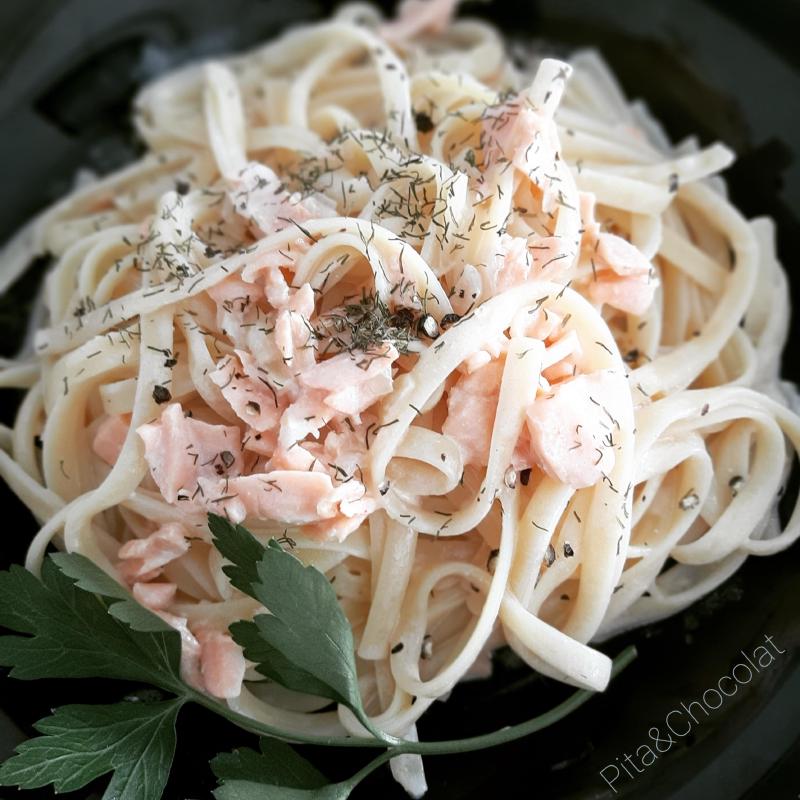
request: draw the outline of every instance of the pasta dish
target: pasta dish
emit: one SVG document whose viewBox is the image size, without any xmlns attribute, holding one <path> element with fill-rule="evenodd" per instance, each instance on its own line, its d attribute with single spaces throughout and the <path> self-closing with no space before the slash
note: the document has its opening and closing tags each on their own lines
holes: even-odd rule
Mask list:
<svg viewBox="0 0 800 800">
<path fill-rule="evenodd" d="M 749 556 L 777 554 L 800 535 L 797 513 L 782 528 L 776 506 L 800 440 L 796 390 L 779 378 L 789 312 L 786 277 L 776 258 L 771 220 L 745 220 L 728 199 L 720 173 L 734 158 L 723 144 L 671 143 L 641 101 L 628 102 L 597 52 L 577 52 L 567 63 L 507 45 L 490 25 L 450 18 L 453 3 L 407 0 L 398 18 L 386 22 L 370 6 L 347 6 L 329 21 L 297 28 L 252 52 L 183 68 L 145 87 L 135 100 L 134 121 L 148 153 L 113 175 L 81 179 L 71 194 L 33 220 L 2 253 L 0 283 L 5 289 L 38 254 L 51 257 L 28 349 L 0 370 L 0 386 L 26 390 L 14 427 L 1 429 L 0 473 L 42 525 L 30 543 L 26 566 L 36 572 L 49 545 L 88 556 L 181 633 L 183 679 L 245 715 L 293 730 L 358 735 L 362 726 L 345 707 L 281 689 L 254 672 L 227 627 L 265 610 L 230 584 L 208 529 L 209 512 L 246 525 L 264 543 L 271 537 L 327 576 L 353 629 L 361 695 L 376 728 L 411 738 L 419 716 L 463 679 L 489 674 L 491 651 L 505 643 L 538 672 L 574 686 L 602 690 L 609 680 L 610 659 L 593 645 L 620 632 L 675 614 L 726 580 Z"/>
</svg>

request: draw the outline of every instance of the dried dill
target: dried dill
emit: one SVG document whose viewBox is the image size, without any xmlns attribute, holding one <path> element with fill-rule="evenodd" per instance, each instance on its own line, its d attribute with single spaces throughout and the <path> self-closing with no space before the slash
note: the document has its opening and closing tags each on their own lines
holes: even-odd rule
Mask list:
<svg viewBox="0 0 800 800">
<path fill-rule="evenodd" d="M 416 340 L 419 321 L 416 313 L 406 307 L 393 311 L 388 306 L 377 294 L 363 292 L 360 300 L 355 303 L 349 303 L 320 317 L 320 323 L 315 330 L 316 337 L 321 340 L 327 340 L 334 349 L 350 352 L 356 350 L 368 352 L 388 341 L 401 353 L 408 353 L 412 342 Z"/>
</svg>

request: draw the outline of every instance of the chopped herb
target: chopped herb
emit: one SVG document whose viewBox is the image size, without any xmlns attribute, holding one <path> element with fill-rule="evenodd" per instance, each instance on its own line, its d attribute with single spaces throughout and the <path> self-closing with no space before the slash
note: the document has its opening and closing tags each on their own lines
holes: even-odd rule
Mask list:
<svg viewBox="0 0 800 800">
<path fill-rule="evenodd" d="M 410 309 L 402 308 L 393 314 L 378 295 L 364 292 L 358 303 L 350 303 L 321 315 L 319 322 L 312 335 L 327 349 L 350 352 L 356 351 L 369 352 L 389 342 L 401 353 L 408 353 L 411 343 L 416 340 L 417 322 L 416 314 Z"/>
</svg>

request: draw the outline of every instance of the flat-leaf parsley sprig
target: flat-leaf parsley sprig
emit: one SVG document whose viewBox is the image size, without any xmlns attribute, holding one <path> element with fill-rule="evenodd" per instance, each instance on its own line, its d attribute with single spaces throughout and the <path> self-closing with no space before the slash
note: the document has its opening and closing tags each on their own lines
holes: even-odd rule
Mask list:
<svg viewBox="0 0 800 800">
<path fill-rule="evenodd" d="M 268 796 L 277 800 L 344 800 L 364 777 L 395 756 L 406 754 L 434 755 L 470 751 L 494 746 L 528 735 L 558 721 L 588 700 L 594 693 L 579 690 L 554 709 L 527 722 L 468 739 L 433 742 L 414 742 L 395 739 L 374 727 L 364 709 L 358 689 L 352 632 L 329 582 L 321 572 L 302 563 L 272 539 L 265 547 L 247 529 L 211 515 L 208 522 L 217 547 L 229 563 L 223 568 L 234 586 L 261 602 L 271 612 L 230 626 L 231 633 L 261 674 L 286 687 L 334 700 L 348 707 L 365 728 L 364 737 L 318 736 L 280 729 L 246 717 L 185 683 L 180 676 L 180 634 L 155 614 L 137 604 L 128 591 L 88 559 L 78 554 L 55 553 L 45 558 L 40 579 L 18 565 L 0 574 L 0 626 L 14 633 L 0 637 L 0 665 L 11 667 L 11 676 L 20 679 L 59 678 L 111 678 L 155 686 L 171 697 L 154 702 L 133 698 L 109 705 L 65 705 L 34 725 L 41 735 L 19 745 L 15 754 L 0 766 L 0 785 L 34 788 L 52 784 L 58 792 L 73 791 L 110 772 L 104 800 L 160 800 L 168 778 L 176 745 L 175 722 L 184 703 L 195 702 L 261 737 L 260 752 L 247 748 L 217 756 L 210 764 L 219 782 L 216 800 L 248 800 Z M 348 780 L 333 784 L 282 740 L 328 746 L 380 748 L 382 752 Z M 631 647 L 615 659 L 613 675 L 626 666 L 636 655 Z"/>
<path fill-rule="evenodd" d="M 233 585 L 260 602 L 271 612 L 257 615 L 253 621 L 239 621 L 229 627 L 234 640 L 244 648 L 245 657 L 257 664 L 257 671 L 289 689 L 331 699 L 348 707 L 374 737 L 389 744 L 397 744 L 398 740 L 375 728 L 364 711 L 358 685 L 352 630 L 325 575 L 312 566 L 305 566 L 296 558 L 283 550 L 273 538 L 265 548 L 243 526 L 234 526 L 221 516 L 209 515 L 209 525 L 217 548 L 232 564 L 222 568 Z"/>
</svg>

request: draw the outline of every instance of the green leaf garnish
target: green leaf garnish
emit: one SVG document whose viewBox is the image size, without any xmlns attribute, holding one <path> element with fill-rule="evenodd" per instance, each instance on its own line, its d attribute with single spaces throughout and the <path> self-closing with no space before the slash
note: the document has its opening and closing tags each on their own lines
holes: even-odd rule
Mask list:
<svg viewBox="0 0 800 800">
<path fill-rule="evenodd" d="M 259 671 L 289 688 L 332 699 L 349 707 L 367 729 L 376 737 L 394 742 L 372 726 L 363 708 L 358 685 L 352 630 L 330 583 L 324 574 L 284 551 L 274 539 L 264 548 L 249 531 L 222 518 L 209 515 L 215 546 L 233 563 L 222 568 L 234 585 L 263 604 L 271 614 L 257 615 L 251 623 L 235 623 L 230 629 L 235 641 L 245 648 L 245 655 L 257 662 Z M 252 558 L 259 550 L 254 571 Z"/>
<path fill-rule="evenodd" d="M 294 788 L 317 789 L 327 785 L 327 778 L 309 762 L 300 756 L 287 744 L 278 740 L 262 738 L 260 742 L 260 753 L 248 748 L 240 748 L 231 753 L 218 754 L 211 762 L 211 767 L 217 778 L 221 781 L 241 780 L 256 781 Z"/>
<path fill-rule="evenodd" d="M 229 627 L 234 640 L 244 649 L 245 656 L 256 664 L 257 671 L 291 689 L 302 691 L 327 698 L 332 690 L 329 686 L 287 659 L 267 640 L 263 638 L 255 621 L 238 621 Z M 231 563 L 224 565 L 223 570 L 234 587 L 258 600 L 254 587 L 260 580 L 258 567 L 266 548 L 243 526 L 233 524 L 223 517 L 209 514 L 209 528 L 213 534 L 215 547 Z"/>
<path fill-rule="evenodd" d="M 309 762 L 284 743 L 275 740 L 261 739 L 260 743 L 261 753 L 245 748 L 216 756 L 210 765 L 220 784 L 214 793 L 215 800 L 344 800 L 352 789 L 351 782 L 332 784 Z"/>
<path fill-rule="evenodd" d="M 234 639 L 243 649 L 246 658 L 254 662 L 258 672 L 290 689 L 322 697 L 330 697 L 335 693 L 328 684 L 319 680 L 313 675 L 294 664 L 266 639 L 260 628 L 260 622 L 266 615 L 259 615 L 256 622 L 242 621 L 233 623 L 229 629 Z"/>
<path fill-rule="evenodd" d="M 346 800 L 352 790 L 351 785 L 342 783 L 329 784 L 318 789 L 304 789 L 278 786 L 250 781 L 233 780 L 224 783 L 212 793 L 216 800 Z"/>
<path fill-rule="evenodd" d="M 116 619 L 125 623 L 135 631 L 150 632 L 166 632 L 174 635 L 175 630 L 159 617 L 136 602 L 127 590 L 85 557 L 78 554 L 54 553 L 50 557 L 65 575 L 75 580 L 75 585 L 85 591 L 99 595 L 109 601 L 109 614 Z"/>
<path fill-rule="evenodd" d="M 155 615 L 135 603 L 130 595 L 85 557 L 73 554 L 59 554 L 44 561 L 41 581 L 22 567 L 14 566 L 0 579 L 0 625 L 28 636 L 0 636 L 0 665 L 12 667 L 11 676 L 23 679 L 54 678 L 113 678 L 156 685 L 169 691 L 179 690 L 180 637 L 178 633 Z M 131 618 L 133 626 L 116 618 L 117 614 Z M 94 594 L 81 588 L 80 583 L 93 586 Z M 79 577 L 77 584 L 66 573 Z"/>
<path fill-rule="evenodd" d="M 33 789 L 52 783 L 57 792 L 68 792 L 80 789 L 99 776 L 113 772 L 111 780 L 103 796 L 104 800 L 157 800 L 161 797 L 168 778 L 176 744 L 175 722 L 183 700 L 171 700 L 157 703 L 125 702 L 109 705 L 72 705 L 61 707 L 51 716 L 39 721 L 34 727 L 43 735 L 22 743 L 16 753 L 0 767 L 0 785 Z"/>
<path fill-rule="evenodd" d="M 363 777 L 395 756 L 410 753 L 434 755 L 483 749 L 532 734 L 568 715 L 593 695 L 580 690 L 552 710 L 527 722 L 470 739 L 432 742 L 400 742 L 371 727 L 359 695 L 351 628 L 328 581 L 320 571 L 304 565 L 273 540 L 265 547 L 243 527 L 210 515 L 209 524 L 221 553 L 230 563 L 223 568 L 233 584 L 263 604 L 271 612 L 232 624 L 231 631 L 261 673 L 286 687 L 333 699 L 349 707 L 372 735 L 361 737 L 329 737 L 288 731 L 248 718 L 183 682 L 180 673 L 180 635 L 155 614 L 137 604 L 128 591 L 84 556 L 59 553 L 45 558 L 40 579 L 17 565 L 0 574 L 0 625 L 13 633 L 0 637 L 0 666 L 11 667 L 11 676 L 23 679 L 52 678 L 112 678 L 155 686 L 175 697 L 165 700 L 132 700 L 110 705 L 74 705 L 62 707 L 35 725 L 41 735 L 21 745 L 0 768 L 0 784 L 32 788 L 53 784 L 57 791 L 74 791 L 111 772 L 104 800 L 158 800 L 166 784 L 175 748 L 175 721 L 182 705 L 192 701 L 262 737 L 260 753 L 247 748 L 215 758 L 211 765 L 221 784 L 215 791 L 215 800 L 344 800 Z M 332 784 L 280 739 L 326 746 L 379 748 L 382 752 L 349 780 Z M 632 647 L 615 659 L 615 675 L 636 656 Z"/>
<path fill-rule="evenodd" d="M 290 746 L 276 740 L 260 739 L 260 753 L 248 748 L 243 748 L 230 753 L 220 754 L 211 761 L 211 768 L 221 784 L 214 792 L 215 800 L 248 800 L 252 799 L 288 800 L 295 798 L 314 799 L 347 797 L 336 790 L 336 784 L 329 785 L 327 779 L 306 760 L 297 754 Z"/>
<path fill-rule="evenodd" d="M 259 580 L 257 566 L 265 548 L 244 526 L 231 524 L 226 518 L 213 514 L 208 514 L 208 523 L 215 546 L 222 556 L 230 562 L 223 567 L 223 571 L 229 579 L 232 585 L 246 594 L 253 596 L 252 585 Z"/>
</svg>

